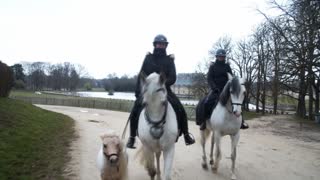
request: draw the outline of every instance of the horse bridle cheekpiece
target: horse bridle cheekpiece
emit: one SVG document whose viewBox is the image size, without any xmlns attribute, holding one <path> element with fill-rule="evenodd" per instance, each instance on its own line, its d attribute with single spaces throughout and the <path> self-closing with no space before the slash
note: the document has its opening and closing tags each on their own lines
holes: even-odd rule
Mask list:
<svg viewBox="0 0 320 180">
<path fill-rule="evenodd" d="M 230 97 L 231 104 L 231 108 L 232 108 L 231 112 L 229 110 L 229 114 L 230 113 L 232 114 L 234 109 L 233 106 L 234 105 L 235 105 L 239 106 L 237 105 L 242 106 L 242 103 L 233 103 L 231 98 Z M 243 85 L 245 84 L 240 84 Z"/>
<path fill-rule="evenodd" d="M 164 129 L 164 125 L 166 122 L 166 118 L 168 103 L 168 101 L 165 101 L 164 103 L 165 111 L 160 121 L 153 121 L 150 117 L 147 110 L 145 110 L 145 114 L 144 112 L 145 118 L 150 125 L 151 123 L 150 133 L 152 137 L 156 139 L 160 139 L 164 132 L 163 127 Z M 145 106 L 147 106 L 146 104 Z"/>
</svg>

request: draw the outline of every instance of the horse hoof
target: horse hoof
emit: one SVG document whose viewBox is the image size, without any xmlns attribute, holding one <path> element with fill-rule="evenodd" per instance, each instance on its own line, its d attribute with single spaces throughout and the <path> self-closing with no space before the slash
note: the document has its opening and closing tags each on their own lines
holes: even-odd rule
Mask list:
<svg viewBox="0 0 320 180">
<path fill-rule="evenodd" d="M 215 166 L 212 166 L 212 169 L 213 173 L 217 173 L 217 169 L 219 169 Z"/>
<path fill-rule="evenodd" d="M 211 164 L 209 165 L 211 165 L 215 164 L 214 163 L 213 159 L 212 161 L 211 159 L 209 163 Z"/>
<path fill-rule="evenodd" d="M 207 170 L 208 168 L 207 164 L 205 163 L 203 163 L 202 166 L 203 169 Z"/>
<path fill-rule="evenodd" d="M 231 180 L 236 180 L 237 179 L 235 175 L 233 174 L 232 173 Z"/>
</svg>

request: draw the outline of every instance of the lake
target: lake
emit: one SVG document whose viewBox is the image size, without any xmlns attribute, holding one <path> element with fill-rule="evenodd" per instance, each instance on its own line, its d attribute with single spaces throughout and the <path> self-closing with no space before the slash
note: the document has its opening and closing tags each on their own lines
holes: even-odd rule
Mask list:
<svg viewBox="0 0 320 180">
<path fill-rule="evenodd" d="M 85 97 L 93 97 L 102 98 L 117 99 L 134 100 L 136 99 L 135 96 L 133 92 L 114 92 L 114 94 L 112 95 L 108 95 L 108 92 L 96 92 L 80 91 L 81 92 L 77 92 L 80 96 Z M 198 100 L 182 100 L 180 101 L 184 104 L 192 105 L 196 105 L 198 102 Z"/>
</svg>

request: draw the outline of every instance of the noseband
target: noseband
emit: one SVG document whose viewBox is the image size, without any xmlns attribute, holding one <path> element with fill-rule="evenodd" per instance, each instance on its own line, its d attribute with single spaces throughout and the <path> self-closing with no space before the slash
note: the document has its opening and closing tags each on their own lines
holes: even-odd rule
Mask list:
<svg viewBox="0 0 320 180">
<path fill-rule="evenodd" d="M 113 156 L 117 156 L 118 158 L 119 155 L 115 153 L 109 154 L 108 154 L 104 152 L 104 154 L 107 158 L 108 160 Z"/>
</svg>

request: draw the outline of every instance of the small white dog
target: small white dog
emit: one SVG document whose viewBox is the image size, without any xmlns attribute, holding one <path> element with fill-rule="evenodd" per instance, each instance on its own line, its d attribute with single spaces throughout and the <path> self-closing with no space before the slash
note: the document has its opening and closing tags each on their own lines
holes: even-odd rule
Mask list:
<svg viewBox="0 0 320 180">
<path fill-rule="evenodd" d="M 124 147 L 124 144 L 119 137 L 114 131 L 108 131 L 108 132 L 102 135 L 101 134 L 102 145 L 97 158 L 97 163 L 98 167 L 100 170 L 101 179 L 104 180 L 123 180 L 127 179 L 127 175 L 128 157 L 127 153 Z"/>
</svg>

